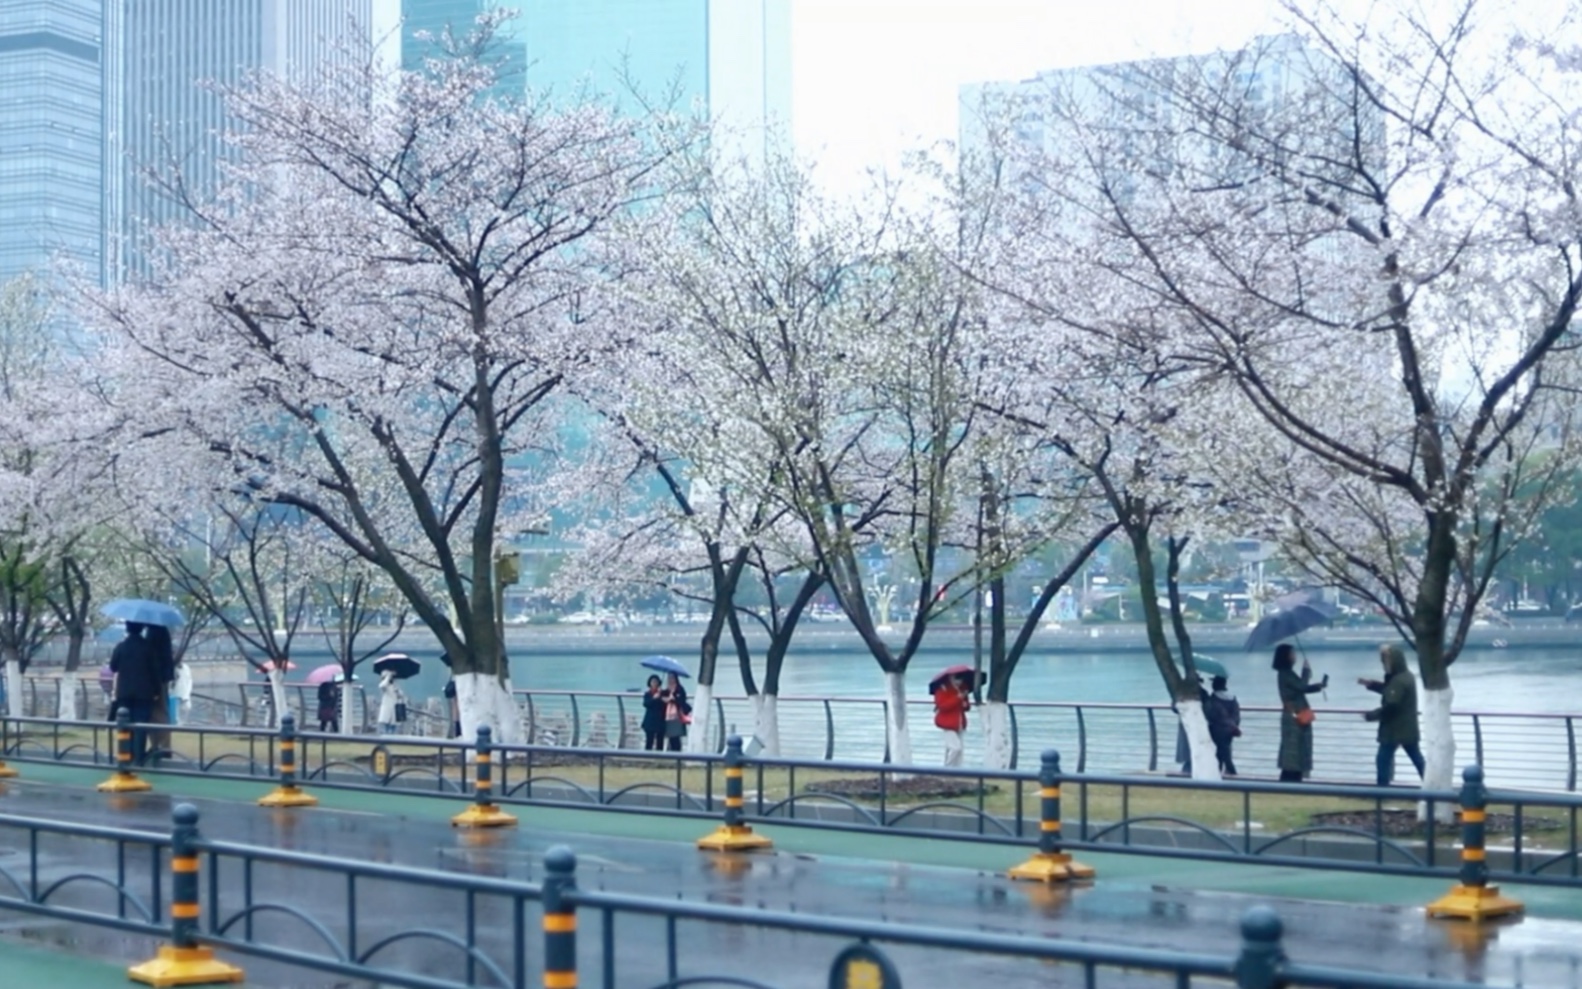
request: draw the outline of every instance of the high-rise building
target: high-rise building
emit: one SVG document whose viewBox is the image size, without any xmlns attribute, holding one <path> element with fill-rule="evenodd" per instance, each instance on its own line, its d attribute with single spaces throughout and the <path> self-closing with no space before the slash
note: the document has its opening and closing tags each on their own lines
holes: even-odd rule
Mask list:
<svg viewBox="0 0 1582 989">
<path fill-rule="evenodd" d="M 228 150 L 225 139 L 230 124 L 220 88 L 238 85 L 252 72 L 267 71 L 290 79 L 311 73 L 346 50 L 357 54 L 360 41 L 395 43 L 400 0 L 120 0 L 125 3 L 121 32 L 124 62 L 120 79 L 124 110 L 115 143 L 122 157 L 110 180 L 121 184 L 120 269 L 132 275 L 146 270 L 147 230 L 182 217 L 184 208 L 146 179 L 149 169 L 179 171 L 184 184 L 199 197 L 216 187 Z M 348 32 L 367 33 L 358 39 L 347 39 Z"/>
<path fill-rule="evenodd" d="M 116 61 L 113 39 L 113 5 L 102 0 L 37 0 L 27 3 L 0 3 L 0 281 L 31 271 L 48 277 L 60 262 L 76 266 L 100 283 L 105 277 L 104 222 L 110 210 L 104 178 L 105 138 L 115 119 L 114 80 Z"/>
</svg>

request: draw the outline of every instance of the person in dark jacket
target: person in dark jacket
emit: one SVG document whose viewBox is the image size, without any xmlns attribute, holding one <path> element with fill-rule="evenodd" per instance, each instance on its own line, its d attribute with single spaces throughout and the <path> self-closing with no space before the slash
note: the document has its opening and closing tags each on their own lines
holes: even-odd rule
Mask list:
<svg viewBox="0 0 1582 989">
<path fill-rule="evenodd" d="M 145 624 L 129 621 L 125 625 L 126 637 L 113 649 L 109 664 L 114 681 L 111 718 L 124 709 L 134 724 L 146 724 L 151 722 L 155 700 L 162 697 L 164 685 L 160 660 L 153 647 L 145 637 Z M 141 764 L 147 754 L 148 731 L 140 727 L 132 732 L 133 760 Z"/>
<path fill-rule="evenodd" d="M 1311 683 L 1311 669 L 1305 659 L 1299 676 L 1295 670 L 1295 649 L 1290 643 L 1283 643 L 1275 648 L 1272 668 L 1277 671 L 1277 688 L 1282 707 L 1281 718 L 1281 738 L 1277 762 L 1282 782 L 1300 782 L 1312 769 L 1313 760 L 1311 716 L 1307 695 L 1327 688 L 1327 674 L 1318 684 Z"/>
<path fill-rule="evenodd" d="M 665 686 L 659 695 L 664 704 L 664 733 L 667 751 L 680 752 L 682 749 L 682 741 L 687 734 L 687 726 L 690 721 L 691 706 L 687 699 L 687 694 L 675 673 L 667 674 Z"/>
<path fill-rule="evenodd" d="M 1365 720 L 1378 722 L 1377 738 L 1376 781 L 1379 786 L 1389 785 L 1392 780 L 1396 749 L 1403 748 L 1422 779 L 1426 764 L 1419 748 L 1419 730 L 1415 679 L 1408 668 L 1404 652 L 1399 646 L 1386 644 L 1380 646 L 1380 659 L 1385 675 L 1384 680 L 1358 679 L 1358 683 L 1367 689 L 1381 694 L 1381 706 L 1364 714 Z"/>
<path fill-rule="evenodd" d="M 1204 705 L 1209 731 L 1214 744 L 1219 767 L 1223 775 L 1238 775 L 1232 756 L 1233 739 L 1241 734 L 1239 701 L 1229 692 L 1226 676 L 1216 674 L 1211 681 L 1211 692 L 1207 695 Z"/>
<path fill-rule="evenodd" d="M 646 688 L 643 698 L 644 712 L 641 725 L 644 736 L 644 747 L 646 751 L 662 751 L 665 747 L 665 715 L 666 701 L 662 698 L 661 679 L 658 675 L 650 675 L 647 679 Z"/>
</svg>

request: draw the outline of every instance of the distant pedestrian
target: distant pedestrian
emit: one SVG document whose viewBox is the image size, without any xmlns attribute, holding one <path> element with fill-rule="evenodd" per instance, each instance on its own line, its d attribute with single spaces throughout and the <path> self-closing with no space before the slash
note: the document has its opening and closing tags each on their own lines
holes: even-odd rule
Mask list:
<svg viewBox="0 0 1582 989">
<path fill-rule="evenodd" d="M 151 721 L 154 704 L 162 695 L 159 663 L 153 648 L 144 635 L 147 627 L 141 623 L 128 621 L 125 625 L 126 637 L 113 649 L 109 664 L 113 678 L 112 720 L 123 710 L 134 724 L 146 724 Z M 138 728 L 132 732 L 132 755 L 135 762 L 141 763 L 146 756 L 148 745 L 148 729 Z"/>
<path fill-rule="evenodd" d="M 322 732 L 339 733 L 340 729 L 339 707 L 340 703 L 340 691 L 338 685 L 332 680 L 325 680 L 319 683 L 316 691 L 318 714 L 318 730 Z"/>
<path fill-rule="evenodd" d="M 1300 677 L 1295 670 L 1295 647 L 1285 642 L 1275 648 L 1272 667 L 1277 673 L 1277 689 L 1282 706 L 1281 719 L 1281 736 L 1278 760 L 1281 782 L 1299 782 L 1312 771 L 1313 759 L 1312 724 L 1315 717 L 1306 695 L 1327 689 L 1328 675 L 1318 684 L 1311 683 L 1311 667 L 1304 657 Z"/>
<path fill-rule="evenodd" d="M 682 741 L 686 736 L 692 708 L 688 702 L 686 692 L 675 673 L 667 674 L 666 684 L 660 695 L 665 704 L 664 731 L 667 751 L 678 752 L 682 750 Z"/>
<path fill-rule="evenodd" d="M 1232 754 L 1233 740 L 1241 734 L 1240 722 L 1241 717 L 1238 699 L 1228 689 L 1227 676 L 1217 675 L 1212 678 L 1211 689 L 1205 702 L 1205 712 L 1211 738 L 1215 747 L 1216 756 L 1222 775 L 1237 776 Z"/>
<path fill-rule="evenodd" d="M 176 674 L 176 666 L 172 638 L 168 627 L 150 624 L 145 626 L 144 637 L 149 643 L 155 666 L 157 681 L 157 691 L 150 714 L 150 721 L 166 727 L 154 729 L 150 732 L 148 758 L 158 759 L 170 756 L 172 752 L 169 726 L 172 722 L 170 710 L 170 699 Z"/>
<path fill-rule="evenodd" d="M 449 716 L 450 728 L 449 738 L 459 738 L 461 734 L 461 726 L 455 677 L 453 670 L 449 675 L 443 691 L 443 696 L 446 702 L 447 712 Z M 447 670 L 451 670 L 451 663 L 448 653 L 442 653 L 440 660 L 446 666 Z"/>
<path fill-rule="evenodd" d="M 175 665 L 175 675 L 170 687 L 170 722 L 174 725 L 186 722 L 190 714 L 191 698 L 193 691 L 193 677 L 188 664 L 183 660 Z"/>
<path fill-rule="evenodd" d="M 956 767 L 962 765 L 964 750 L 964 735 L 967 725 L 967 713 L 971 706 L 968 684 L 963 678 L 949 677 L 939 684 L 933 695 L 935 707 L 935 725 L 945 732 L 944 767 Z"/>
<path fill-rule="evenodd" d="M 396 678 L 393 672 L 387 670 L 380 674 L 379 686 L 380 700 L 377 717 L 378 729 L 379 734 L 395 734 L 397 726 L 397 707 L 400 700 L 400 690 L 396 683 Z"/>
<path fill-rule="evenodd" d="M 1367 689 L 1381 694 L 1381 706 L 1364 714 L 1365 720 L 1378 722 L 1376 768 L 1376 785 L 1387 786 L 1392 782 L 1396 749 L 1403 748 L 1421 778 L 1425 775 L 1425 763 L 1419 747 L 1420 731 L 1418 722 L 1416 682 L 1408 667 L 1404 652 L 1399 646 L 1387 644 L 1380 647 L 1380 659 L 1385 675 L 1384 681 L 1361 678 L 1357 681 Z"/>
<path fill-rule="evenodd" d="M 650 675 L 647 679 L 645 692 L 643 696 L 644 712 L 642 722 L 645 751 L 659 751 L 665 748 L 666 701 L 662 697 L 662 681 L 658 675 Z"/>
</svg>

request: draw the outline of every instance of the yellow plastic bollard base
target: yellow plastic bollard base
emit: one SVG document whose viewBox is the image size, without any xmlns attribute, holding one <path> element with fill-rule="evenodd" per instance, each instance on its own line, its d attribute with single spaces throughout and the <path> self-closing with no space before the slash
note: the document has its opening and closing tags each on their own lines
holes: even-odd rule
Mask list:
<svg viewBox="0 0 1582 989">
<path fill-rule="evenodd" d="M 465 811 L 452 817 L 451 822 L 454 827 L 477 828 L 515 826 L 518 822 L 516 817 L 501 810 L 493 804 L 478 804 L 474 803 Z"/>
<path fill-rule="evenodd" d="M 256 801 L 260 806 L 289 808 L 294 807 L 306 807 L 317 806 L 319 802 L 315 796 L 307 793 L 297 786 L 287 786 L 283 785 Z"/>
<path fill-rule="evenodd" d="M 1092 879 L 1097 873 L 1093 867 L 1074 861 L 1069 854 L 1064 852 L 1050 853 L 1039 852 L 1026 862 L 1010 869 L 1006 873 L 1009 878 L 1016 880 L 1050 883 Z"/>
<path fill-rule="evenodd" d="M 101 792 L 119 793 L 148 791 L 153 789 L 153 785 L 149 781 L 142 779 L 132 772 L 124 772 L 118 771 L 107 780 L 97 785 L 96 789 Z"/>
<path fill-rule="evenodd" d="M 1521 913 L 1525 906 L 1519 901 L 1500 895 L 1497 886 L 1473 886 L 1457 885 L 1446 895 L 1428 905 L 1426 909 L 1429 917 L 1444 917 L 1470 920 L 1475 922 L 1485 919 Z"/>
<path fill-rule="evenodd" d="M 749 825 L 720 825 L 715 831 L 697 841 L 697 848 L 718 851 L 746 851 L 771 848 L 773 844 L 771 839 L 763 835 L 754 833 Z"/>
<path fill-rule="evenodd" d="M 13 778 L 19 775 L 16 769 L 7 765 L 2 761 L 0 761 L 0 778 Z"/>
<path fill-rule="evenodd" d="M 180 986 L 243 982 L 244 970 L 214 958 L 212 949 L 205 947 L 182 948 L 166 945 L 160 947 L 158 956 L 154 959 L 129 968 L 127 972 L 129 979 L 157 987 Z"/>
</svg>

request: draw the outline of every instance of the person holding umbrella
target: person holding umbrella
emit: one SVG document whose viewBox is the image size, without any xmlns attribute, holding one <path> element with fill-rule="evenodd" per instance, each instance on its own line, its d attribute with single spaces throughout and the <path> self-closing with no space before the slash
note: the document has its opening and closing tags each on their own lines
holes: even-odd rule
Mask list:
<svg viewBox="0 0 1582 989">
<path fill-rule="evenodd" d="M 967 725 L 967 713 L 971 706 L 970 688 L 975 673 L 969 668 L 963 666 L 947 668 L 929 684 L 934 700 L 936 726 L 945 732 L 944 767 L 957 767 L 962 765 L 964 753 L 964 735 Z"/>
<path fill-rule="evenodd" d="M 665 746 L 665 712 L 666 702 L 662 696 L 662 680 L 656 673 L 647 677 L 645 692 L 643 696 L 644 713 L 641 725 L 644 735 L 644 751 L 662 751 Z"/>
<path fill-rule="evenodd" d="M 664 733 L 667 751 L 680 752 L 682 748 L 682 741 L 687 733 L 687 726 L 690 721 L 691 706 L 688 702 L 686 691 L 680 682 L 676 673 L 668 673 L 664 688 L 661 692 L 660 697 L 664 704 Z"/>
<path fill-rule="evenodd" d="M 1319 684 L 1311 683 L 1311 667 L 1304 657 L 1300 677 L 1295 671 L 1296 648 L 1289 643 L 1282 643 L 1275 649 L 1272 667 L 1277 673 L 1277 688 L 1282 706 L 1281 721 L 1281 738 L 1277 762 L 1282 782 L 1300 782 L 1312 769 L 1313 758 L 1312 741 L 1312 724 L 1314 716 L 1306 695 L 1327 689 L 1328 679 L 1327 673 Z"/>
<path fill-rule="evenodd" d="M 155 701 L 162 695 L 158 657 L 144 634 L 147 626 L 134 620 L 125 623 L 126 637 L 113 649 L 109 664 L 113 678 L 111 716 L 112 721 L 123 709 L 134 724 L 147 724 L 152 720 Z M 147 753 L 148 735 L 146 728 L 137 728 L 132 733 L 132 754 L 135 762 L 142 763 Z"/>
</svg>

